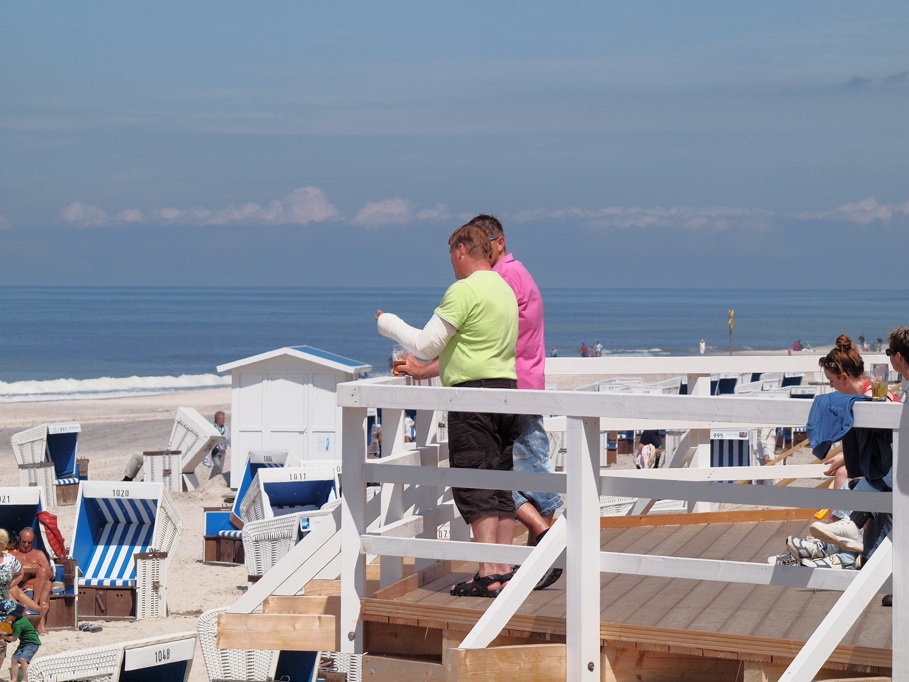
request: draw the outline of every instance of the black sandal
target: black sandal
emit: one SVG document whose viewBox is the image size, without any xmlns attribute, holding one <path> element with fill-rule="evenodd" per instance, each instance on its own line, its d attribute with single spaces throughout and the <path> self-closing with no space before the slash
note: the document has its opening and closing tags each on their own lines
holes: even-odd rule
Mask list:
<svg viewBox="0 0 909 682">
<path fill-rule="evenodd" d="M 459 582 L 450 589 L 450 595 L 461 597 L 461 596 L 495 598 L 501 591 L 501 589 L 488 589 L 490 584 L 504 581 L 505 577 L 497 574 L 493 574 L 483 577 L 477 572 L 469 581 Z"/>
</svg>

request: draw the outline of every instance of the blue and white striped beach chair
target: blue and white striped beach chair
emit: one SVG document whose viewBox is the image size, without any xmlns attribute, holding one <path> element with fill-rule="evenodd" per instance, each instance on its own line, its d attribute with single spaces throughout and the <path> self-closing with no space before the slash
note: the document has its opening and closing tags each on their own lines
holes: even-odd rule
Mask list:
<svg viewBox="0 0 909 682">
<path fill-rule="evenodd" d="M 206 509 L 203 513 L 203 561 L 210 563 L 244 563 L 242 539 L 245 520 L 242 517 L 241 505 L 251 487 L 256 475 L 260 469 L 275 468 L 299 465 L 299 460 L 293 452 L 274 450 L 254 450 L 249 453 L 243 475 L 231 509 Z"/>
<path fill-rule="evenodd" d="M 320 517 L 328 516 L 339 502 L 340 484 L 340 461 L 307 461 L 303 466 L 259 470 L 241 507 L 246 521 L 243 540 L 244 556 L 250 580 L 254 581 L 263 575 L 309 532 Z"/>
<path fill-rule="evenodd" d="M 50 608 L 47 618 L 48 627 L 75 627 L 78 598 L 78 592 L 75 588 L 74 576 L 66 575 L 63 563 L 56 564 L 54 554 L 50 550 L 44 527 L 38 520 L 38 513 L 44 509 L 43 489 L 38 487 L 1 487 L 0 492 L 0 527 L 17 534 L 26 528 L 31 528 L 34 532 L 33 548 L 45 553 L 53 574 L 53 581 L 58 587 L 52 589 L 50 597 Z M 26 582 L 25 593 L 34 600 L 34 592 Z"/>
<path fill-rule="evenodd" d="M 71 422 L 45 424 L 14 434 L 11 438 L 11 443 L 19 468 L 21 486 L 38 486 L 43 488 L 46 502 L 53 505 L 72 504 L 75 500 L 75 494 L 58 494 L 58 485 L 68 492 L 74 493 L 79 481 L 87 477 L 87 472 L 80 473 L 77 458 L 78 437 L 81 430 L 80 424 Z"/>
<path fill-rule="evenodd" d="M 78 508 L 72 544 L 72 555 L 78 562 L 80 572 L 79 585 L 83 598 L 79 617 L 138 618 L 166 616 L 166 595 L 167 567 L 182 533 L 182 522 L 162 483 L 106 482 L 83 482 L 79 487 Z"/>
<path fill-rule="evenodd" d="M 711 430 L 710 437 L 710 467 L 726 467 L 749 466 L 751 462 L 752 447 L 750 430 L 740 430 L 736 431 L 724 430 Z"/>
</svg>

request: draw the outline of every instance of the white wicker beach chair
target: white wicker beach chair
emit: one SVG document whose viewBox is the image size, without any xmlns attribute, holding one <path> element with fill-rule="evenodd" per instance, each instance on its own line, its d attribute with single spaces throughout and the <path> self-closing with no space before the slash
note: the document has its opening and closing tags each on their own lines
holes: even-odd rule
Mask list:
<svg viewBox="0 0 909 682">
<path fill-rule="evenodd" d="M 299 465 L 299 458 L 291 451 L 265 450 L 256 450 L 249 453 L 240 485 L 230 508 L 210 509 L 203 510 L 203 561 L 214 563 L 243 563 L 244 557 L 242 540 L 243 536 L 244 521 L 242 517 L 241 506 L 259 470 L 265 468 L 276 468 Z"/>
<path fill-rule="evenodd" d="M 259 470 L 241 505 L 241 515 L 245 523 L 299 512 L 314 511 L 340 496 L 340 461 L 306 461 L 299 466 Z"/>
<path fill-rule="evenodd" d="M 28 682 L 109 682 L 114 679 L 122 653 L 122 646 L 117 644 L 80 649 L 47 656 L 38 655 L 29 665 L 27 676 Z"/>
<path fill-rule="evenodd" d="M 338 475 L 340 464 L 336 462 L 307 462 L 305 466 L 259 470 L 242 505 L 242 513 L 246 521 L 243 530 L 244 557 L 250 581 L 262 576 L 311 530 L 321 517 L 327 516 L 340 503 Z"/>
<path fill-rule="evenodd" d="M 81 603 L 80 617 L 131 618 L 166 617 L 166 595 L 168 567 L 182 533 L 182 521 L 162 483 L 98 482 L 83 482 L 79 487 L 78 512 L 72 543 L 72 553 L 80 568 L 79 586 L 84 598 Z"/>
<path fill-rule="evenodd" d="M 112 682 L 145 682 L 150 679 L 160 682 L 187 682 L 191 670 L 196 648 L 197 636 L 196 632 L 188 631 L 126 642 L 120 645 L 122 653 Z"/>
<path fill-rule="evenodd" d="M 194 408 L 180 407 L 177 412 L 169 441 L 166 449 L 170 451 L 178 450 L 182 453 L 181 458 L 180 470 L 182 474 L 182 485 L 184 490 L 195 490 L 199 484 L 195 469 L 219 442 L 222 436 L 211 422 L 203 417 Z"/>
<path fill-rule="evenodd" d="M 20 485 L 24 487 L 38 486 L 44 489 L 45 500 L 50 504 L 73 504 L 75 495 L 63 496 L 58 500 L 57 486 L 68 486 L 73 492 L 80 479 L 77 452 L 78 436 L 82 427 L 77 423 L 51 423 L 32 428 L 14 434 L 11 438 L 11 445 L 19 467 Z"/>
<path fill-rule="evenodd" d="M 130 682 L 147 680 L 152 675 L 157 682 L 187 682 L 195 651 L 196 633 L 190 631 L 92 648 L 69 651 L 50 656 L 38 656 L 32 661 L 28 671 L 28 682 L 86 682 L 91 681 Z"/>
<path fill-rule="evenodd" d="M 263 682 L 270 678 L 275 668 L 278 652 L 270 650 L 217 649 L 217 614 L 227 611 L 227 606 L 203 612 L 199 618 L 197 627 L 198 637 L 209 680 L 223 679 L 228 680 L 247 680 L 253 682 Z"/>
</svg>

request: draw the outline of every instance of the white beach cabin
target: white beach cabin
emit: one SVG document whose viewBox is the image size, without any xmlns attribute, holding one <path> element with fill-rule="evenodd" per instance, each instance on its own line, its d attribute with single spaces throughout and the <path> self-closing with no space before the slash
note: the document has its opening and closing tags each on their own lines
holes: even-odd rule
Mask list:
<svg viewBox="0 0 909 682">
<path fill-rule="evenodd" d="M 336 391 L 339 383 L 356 380 L 360 373 L 372 371 L 370 365 L 308 346 L 303 345 L 278 349 L 218 366 L 217 372 L 230 372 L 232 377 L 230 486 L 235 489 L 240 485 L 248 453 L 253 450 L 271 449 L 293 451 L 304 464 L 307 459 L 341 459 L 341 410 L 336 403 Z"/>
</svg>

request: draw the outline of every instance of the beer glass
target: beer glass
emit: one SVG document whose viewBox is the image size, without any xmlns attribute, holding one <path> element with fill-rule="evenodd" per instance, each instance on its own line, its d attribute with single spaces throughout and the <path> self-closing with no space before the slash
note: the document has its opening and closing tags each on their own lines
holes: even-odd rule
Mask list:
<svg viewBox="0 0 909 682">
<path fill-rule="evenodd" d="M 887 396 L 889 372 L 890 368 L 888 364 L 872 364 L 871 368 L 872 378 L 872 399 L 875 401 L 885 401 Z"/>
</svg>

